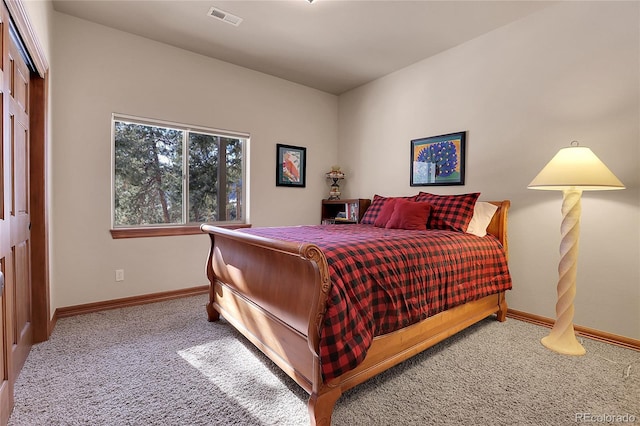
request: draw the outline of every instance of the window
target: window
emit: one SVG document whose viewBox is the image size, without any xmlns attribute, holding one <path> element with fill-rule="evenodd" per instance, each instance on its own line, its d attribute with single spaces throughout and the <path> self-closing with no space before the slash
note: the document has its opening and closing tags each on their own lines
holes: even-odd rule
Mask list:
<svg viewBox="0 0 640 426">
<path fill-rule="evenodd" d="M 180 225 L 194 225 L 206 222 L 240 224 L 244 222 L 244 156 L 248 135 L 149 120 L 114 114 L 112 121 L 113 155 L 113 228 L 162 227 Z"/>
</svg>

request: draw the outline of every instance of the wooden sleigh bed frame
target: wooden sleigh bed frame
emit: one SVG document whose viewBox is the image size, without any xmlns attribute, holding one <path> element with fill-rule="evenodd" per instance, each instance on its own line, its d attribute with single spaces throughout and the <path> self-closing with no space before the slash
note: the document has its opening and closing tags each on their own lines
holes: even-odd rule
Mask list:
<svg viewBox="0 0 640 426">
<path fill-rule="evenodd" d="M 206 268 L 210 286 L 210 295 L 207 309 L 209 321 L 217 321 L 221 315 L 294 380 L 310 395 L 308 406 L 311 425 L 330 426 L 333 407 L 343 392 L 357 385 L 489 316 L 496 314 L 499 321 L 505 321 L 507 309 L 504 291 L 453 308 L 402 329 L 375 338 L 363 362 L 354 369 L 325 383 L 321 373 L 319 353 L 320 329 L 331 283 L 326 257 L 317 245 L 290 243 L 257 236 L 209 225 L 202 225 L 200 229 L 210 235 L 211 247 Z M 490 202 L 498 207 L 486 232 L 499 238 L 508 256 L 507 235 L 507 213 L 510 201 Z"/>
</svg>

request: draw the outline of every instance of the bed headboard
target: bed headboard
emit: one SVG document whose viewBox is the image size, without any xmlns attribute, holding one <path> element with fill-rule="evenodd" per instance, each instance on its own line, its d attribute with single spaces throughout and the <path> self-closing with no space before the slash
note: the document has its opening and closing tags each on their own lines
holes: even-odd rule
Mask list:
<svg viewBox="0 0 640 426">
<path fill-rule="evenodd" d="M 502 201 L 488 201 L 498 207 L 487 229 L 487 232 L 497 237 L 502 244 L 504 248 L 508 260 L 508 244 L 507 240 L 508 210 L 510 206 L 510 200 L 504 200 Z"/>
</svg>

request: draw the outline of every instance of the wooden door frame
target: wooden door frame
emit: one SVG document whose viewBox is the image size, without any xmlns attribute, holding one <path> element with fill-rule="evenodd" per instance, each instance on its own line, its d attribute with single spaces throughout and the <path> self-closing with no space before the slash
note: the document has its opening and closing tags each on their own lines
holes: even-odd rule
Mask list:
<svg viewBox="0 0 640 426">
<path fill-rule="evenodd" d="M 30 204 L 31 226 L 31 271 L 32 293 L 31 297 L 33 342 L 37 343 L 47 340 L 51 334 L 49 259 L 49 240 L 48 217 L 49 207 L 48 174 L 48 134 L 47 130 L 48 114 L 49 65 L 39 40 L 31 24 L 22 0 L 3 0 L 36 70 L 31 72 L 29 98 L 30 105 L 29 132 Z"/>
</svg>

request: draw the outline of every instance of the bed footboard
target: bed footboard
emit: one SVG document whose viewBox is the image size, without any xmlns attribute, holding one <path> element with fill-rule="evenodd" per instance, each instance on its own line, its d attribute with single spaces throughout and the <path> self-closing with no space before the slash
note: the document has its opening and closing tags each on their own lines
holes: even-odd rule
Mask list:
<svg viewBox="0 0 640 426">
<path fill-rule="evenodd" d="M 312 244 L 301 244 L 279 241 L 202 224 L 202 230 L 210 235 L 211 243 L 207 266 L 207 275 L 211 284 L 207 312 L 210 321 L 218 320 L 221 315 L 251 341 L 308 392 L 312 393 L 320 378 L 319 359 L 319 329 L 323 316 L 330 285 L 326 258 L 320 249 Z"/>
</svg>

